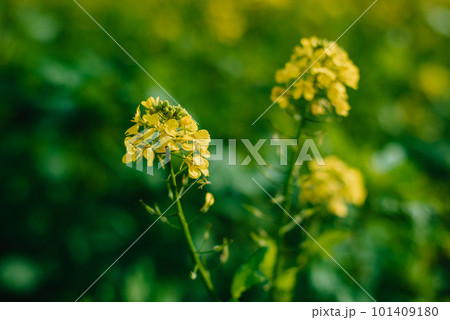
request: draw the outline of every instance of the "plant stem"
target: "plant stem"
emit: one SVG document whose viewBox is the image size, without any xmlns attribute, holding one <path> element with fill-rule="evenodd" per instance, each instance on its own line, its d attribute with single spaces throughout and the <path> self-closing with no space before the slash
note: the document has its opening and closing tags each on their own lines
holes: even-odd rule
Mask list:
<svg viewBox="0 0 450 320">
<path fill-rule="evenodd" d="M 272 283 L 271 294 L 273 302 L 277 300 L 277 282 L 279 274 L 281 270 L 284 257 L 284 236 L 283 227 L 288 221 L 288 217 L 283 211 L 281 216 L 279 222 L 276 239 L 277 252 L 273 270 Z M 298 125 L 297 140 L 297 145 L 291 159 L 288 164 L 289 166 L 287 173 L 286 179 L 283 188 L 283 194 L 285 197 L 285 202 L 284 209 L 290 214 L 292 204 L 293 186 L 294 175 L 296 167 L 295 165 L 298 157 L 301 150 L 300 146 L 302 123 L 301 118 Z"/>
<path fill-rule="evenodd" d="M 198 269 L 199 274 L 209 293 L 214 300 L 218 301 L 220 300 L 215 290 L 212 282 L 209 273 L 203 264 L 196 249 L 189 230 L 188 224 L 185 218 L 182 208 L 178 189 L 176 179 L 171 161 L 168 164 L 169 169 L 169 173 L 171 177 L 171 181 L 177 206 L 179 220 L 185 241 L 188 248 L 189 253 L 193 262 Z"/>
</svg>

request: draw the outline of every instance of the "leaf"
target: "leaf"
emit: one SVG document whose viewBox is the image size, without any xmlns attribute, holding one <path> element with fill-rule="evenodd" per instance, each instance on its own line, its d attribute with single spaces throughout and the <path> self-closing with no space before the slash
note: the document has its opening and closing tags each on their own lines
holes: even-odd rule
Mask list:
<svg viewBox="0 0 450 320">
<path fill-rule="evenodd" d="M 267 280 L 271 280 L 273 276 L 273 271 L 276 259 L 277 252 L 277 248 L 275 243 L 273 240 L 269 240 L 267 248 L 267 251 L 261 264 L 260 267 L 261 272 L 263 273 Z"/>
<path fill-rule="evenodd" d="M 285 270 L 279 275 L 275 285 L 277 289 L 277 295 L 278 293 L 277 301 L 292 301 L 293 290 L 295 286 L 298 272 L 301 269 L 298 267 L 292 267 L 286 270 Z"/>
<path fill-rule="evenodd" d="M 273 270 L 276 258 L 277 252 L 277 247 L 275 241 L 267 236 L 264 231 L 258 234 L 251 232 L 250 235 L 252 238 L 260 247 L 267 248 L 267 251 L 262 262 L 261 263 L 259 269 L 269 281 L 273 275 Z"/>
<path fill-rule="evenodd" d="M 234 275 L 231 286 L 231 293 L 233 299 L 238 299 L 242 294 L 244 292 L 254 286 L 267 280 L 263 273 L 260 270 L 260 266 L 264 259 L 268 251 L 269 251 L 267 247 L 263 247 L 265 248 L 260 248 L 250 257 L 249 261 L 242 265 L 241 266 Z"/>
<path fill-rule="evenodd" d="M 329 230 L 324 232 L 318 236 L 315 236 L 316 241 L 321 244 L 322 247 L 329 251 L 331 251 L 335 246 L 340 244 L 346 240 L 350 236 L 350 232 L 346 230 Z M 303 247 L 311 254 L 318 254 L 322 256 L 326 256 L 326 253 L 315 243 L 312 240 L 308 239 L 303 243 Z"/>
</svg>

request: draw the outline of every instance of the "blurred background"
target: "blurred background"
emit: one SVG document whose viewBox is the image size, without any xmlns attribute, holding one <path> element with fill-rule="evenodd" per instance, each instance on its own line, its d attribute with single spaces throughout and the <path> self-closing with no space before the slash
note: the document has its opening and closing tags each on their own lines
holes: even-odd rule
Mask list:
<svg viewBox="0 0 450 320">
<path fill-rule="evenodd" d="M 122 164 L 124 134 L 139 102 L 151 96 L 169 97 L 71 0 L 4 0 L 0 2 L 0 115 L 1 145 L 0 301 L 74 301 L 154 220 L 139 203 L 140 199 L 164 209 L 170 204 L 161 174 L 151 177 Z M 361 71 L 360 90 L 350 92 L 350 117 L 329 127 L 321 148 L 322 154 L 335 154 L 364 173 L 369 196 L 364 206 L 344 219 L 329 217 L 326 231 L 311 233 L 378 301 L 450 301 L 450 231 L 449 202 L 450 146 L 449 141 L 450 93 L 450 4 L 447 0 L 379 1 L 339 42 Z M 333 41 L 373 2 L 369 0 L 249 0 L 93 1 L 78 1 L 203 127 L 209 130 L 213 138 L 258 140 L 271 137 L 279 108 L 275 105 L 255 126 L 250 125 L 269 105 L 275 70 L 282 67 L 301 37 L 319 36 Z M 193 268 L 179 232 L 159 222 L 87 292 L 82 301 L 209 301 L 200 281 L 188 277 Z M 230 283 L 235 271 L 258 248 L 249 234 L 264 226 L 245 206 L 254 204 L 266 215 L 281 215 L 250 178 L 262 177 L 258 168 L 211 163 L 211 190 L 217 201 L 206 215 L 191 225 L 198 244 L 210 224 L 212 236 L 205 249 L 221 242 L 223 237 L 233 239 L 228 262 L 224 265 L 214 255 L 207 261 L 222 297 L 228 300 Z M 367 301 L 367 297 L 321 250 L 309 250 L 297 279 L 294 301 Z M 193 190 L 183 200 L 187 216 L 194 217 L 203 203 L 204 192 Z M 261 285 L 242 296 L 242 300 L 263 301 L 268 298 Z M 267 158 L 275 150 L 264 148 Z M 277 189 L 265 183 L 272 194 Z"/>
</svg>

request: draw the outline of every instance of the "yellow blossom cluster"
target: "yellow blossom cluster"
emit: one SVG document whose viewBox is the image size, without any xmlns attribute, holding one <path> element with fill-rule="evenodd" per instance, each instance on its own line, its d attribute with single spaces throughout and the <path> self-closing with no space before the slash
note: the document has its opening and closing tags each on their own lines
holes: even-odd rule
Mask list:
<svg viewBox="0 0 450 320">
<path fill-rule="evenodd" d="M 330 156 L 325 159 L 325 165 L 319 165 L 313 161 L 309 163 L 310 174 L 306 178 L 301 181 L 300 201 L 304 203 L 310 203 L 314 205 L 322 205 L 326 207 L 328 211 L 340 217 L 346 216 L 348 211 L 347 204 L 362 205 L 365 200 L 367 195 L 362 174 L 356 169 L 350 167 L 334 156 Z"/>
<path fill-rule="evenodd" d="M 337 115 L 343 116 L 347 116 L 350 109 L 346 87 L 357 89 L 359 78 L 359 70 L 349 58 L 347 53 L 336 44 L 326 40 L 313 37 L 301 39 L 300 45 L 296 46 L 290 60 L 286 63 L 284 68 L 277 71 L 275 77 L 275 81 L 281 86 L 276 86 L 272 89 L 271 98 L 273 102 L 277 102 L 281 108 L 295 110 L 295 105 L 294 100 L 298 100 L 302 98 L 310 103 L 311 113 L 315 116 L 331 112 L 333 106 Z"/>
<path fill-rule="evenodd" d="M 209 132 L 203 129 L 199 131 L 197 124 L 185 109 L 180 106 L 171 106 L 168 101 L 161 101 L 158 96 L 156 99 L 151 97 L 146 101 L 142 101 L 140 106 L 137 107 L 136 113 L 132 120 L 135 124 L 125 132 L 126 137 L 124 142 L 127 151 L 122 160 L 125 163 L 136 162 L 141 161 L 143 157 L 147 159 L 147 165 L 152 166 L 155 158 L 155 154 L 164 154 L 167 148 L 173 154 L 177 155 L 183 159 L 182 169 L 185 163 L 188 167 L 189 177 L 196 179 L 209 176 L 209 163 L 207 159 L 210 155 L 208 148 L 211 140 Z"/>
</svg>

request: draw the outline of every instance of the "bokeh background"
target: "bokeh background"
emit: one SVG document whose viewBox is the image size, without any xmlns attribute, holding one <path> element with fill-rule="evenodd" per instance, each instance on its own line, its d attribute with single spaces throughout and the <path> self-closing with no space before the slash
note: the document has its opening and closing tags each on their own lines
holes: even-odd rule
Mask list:
<svg viewBox="0 0 450 320">
<path fill-rule="evenodd" d="M 0 2 L 0 115 L 1 145 L 0 300 L 5 301 L 74 301 L 155 219 L 144 211 L 139 200 L 165 208 L 170 204 L 160 175 L 150 177 L 122 164 L 124 132 L 139 102 L 151 95 L 170 98 L 71 0 L 4 0 Z M 380 0 L 339 42 L 361 71 L 360 89 L 350 93 L 350 117 L 329 127 L 321 149 L 323 154 L 335 154 L 364 173 L 369 196 L 364 206 L 344 219 L 329 217 L 323 229 L 310 232 L 379 301 L 450 301 L 450 238 L 449 195 L 450 151 L 449 137 L 450 33 L 450 3 L 446 0 Z M 316 35 L 334 41 L 373 1 L 345 0 L 209 0 L 95 1 L 79 0 L 86 10 L 208 130 L 214 138 L 247 138 L 253 140 L 271 137 L 279 109 L 275 106 L 253 127 L 251 123 L 269 106 L 275 70 L 282 67 L 300 38 Z M 209 301 L 200 281 L 188 278 L 192 267 L 179 232 L 159 222 L 87 292 L 82 301 Z M 234 271 L 258 248 L 249 233 L 269 227 L 248 210 L 250 204 L 269 216 L 280 214 L 250 178 L 263 179 L 260 168 L 235 166 L 217 162 L 211 164 L 211 187 L 217 202 L 206 215 L 191 225 L 198 244 L 210 225 L 211 237 L 205 249 L 221 242 L 223 237 L 233 239 L 227 264 L 222 264 L 214 254 L 207 261 L 221 296 L 227 300 Z M 307 249 L 294 301 L 368 301 L 368 297 L 321 251 Z M 183 200 L 188 216 L 194 217 L 203 203 L 203 192 L 193 190 Z M 263 301 L 268 298 L 262 284 L 243 295 L 242 300 Z M 263 151 L 269 159 L 276 150 L 268 148 Z M 277 189 L 264 182 L 272 194 Z"/>
</svg>

